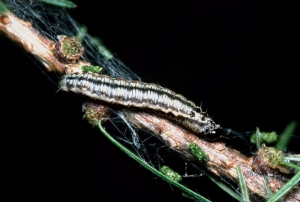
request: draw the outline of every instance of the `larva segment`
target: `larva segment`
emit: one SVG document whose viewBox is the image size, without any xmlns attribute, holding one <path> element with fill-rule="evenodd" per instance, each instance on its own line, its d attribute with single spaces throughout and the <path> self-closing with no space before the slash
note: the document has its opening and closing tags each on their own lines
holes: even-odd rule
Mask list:
<svg viewBox="0 0 300 202">
<path fill-rule="evenodd" d="M 132 107 L 143 110 L 150 110 L 153 112 L 166 117 L 172 120 L 198 134 L 202 134 L 215 133 L 215 131 L 221 128 L 220 125 L 215 124 L 215 122 L 204 113 L 202 112 L 201 108 L 197 106 L 191 101 L 171 90 L 152 83 L 146 83 L 138 81 L 131 81 L 119 78 L 113 78 L 106 75 L 102 75 L 91 73 L 86 73 L 84 74 L 68 74 L 64 76 L 60 82 L 60 87 L 63 91 L 72 92 L 86 96 L 90 98 L 112 104 L 120 105 L 126 107 Z"/>
</svg>

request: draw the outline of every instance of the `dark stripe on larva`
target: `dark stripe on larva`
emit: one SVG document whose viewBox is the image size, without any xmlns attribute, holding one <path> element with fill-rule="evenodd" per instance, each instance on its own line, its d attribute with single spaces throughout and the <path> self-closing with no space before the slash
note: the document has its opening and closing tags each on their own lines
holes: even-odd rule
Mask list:
<svg viewBox="0 0 300 202">
<path fill-rule="evenodd" d="M 215 124 L 213 120 L 203 113 L 200 107 L 196 106 L 193 102 L 187 99 L 183 96 L 172 91 L 171 90 L 152 83 L 145 83 L 138 81 L 131 81 L 119 78 L 113 78 L 106 75 L 102 75 L 90 73 L 84 74 L 68 74 L 64 76 L 60 82 L 60 88 L 64 91 L 68 91 L 84 95 L 93 99 L 102 101 L 111 104 L 115 104 L 124 106 L 150 110 L 159 114 L 159 115 L 163 115 L 198 134 L 208 134 L 220 128 L 220 125 Z"/>
</svg>

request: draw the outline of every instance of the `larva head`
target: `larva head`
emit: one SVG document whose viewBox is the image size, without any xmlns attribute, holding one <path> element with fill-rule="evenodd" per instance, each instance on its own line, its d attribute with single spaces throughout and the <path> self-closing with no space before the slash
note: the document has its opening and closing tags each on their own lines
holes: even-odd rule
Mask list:
<svg viewBox="0 0 300 202">
<path fill-rule="evenodd" d="M 222 138 L 223 133 L 223 129 L 220 127 L 214 130 L 209 132 L 209 134 L 205 136 L 207 138 L 205 139 L 211 140 L 215 140 L 220 138 L 221 136 Z"/>
<path fill-rule="evenodd" d="M 210 140 L 214 140 L 220 138 L 222 136 L 223 132 L 223 130 L 219 124 L 216 124 L 211 120 L 210 119 L 210 123 L 204 126 L 204 132 L 206 139 Z"/>
</svg>

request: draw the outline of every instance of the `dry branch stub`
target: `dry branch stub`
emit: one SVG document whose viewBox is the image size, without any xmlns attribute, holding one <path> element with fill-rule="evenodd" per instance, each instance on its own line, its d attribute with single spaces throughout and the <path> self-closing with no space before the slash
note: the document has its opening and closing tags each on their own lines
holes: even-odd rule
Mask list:
<svg viewBox="0 0 300 202">
<path fill-rule="evenodd" d="M 237 151 L 229 148 L 224 144 L 220 142 L 208 142 L 201 138 L 196 136 L 187 130 L 162 117 L 143 112 L 131 111 L 127 109 L 122 111 L 122 113 L 130 123 L 141 129 L 150 131 L 159 137 L 172 149 L 180 153 L 184 153 L 187 161 L 195 161 L 196 159 L 189 153 L 189 146 L 192 142 L 198 145 L 208 156 L 208 161 L 204 164 L 206 168 L 217 176 L 224 176 L 233 181 L 238 183 L 236 165 L 239 165 L 245 178 L 246 183 L 250 193 L 260 196 L 264 199 L 267 199 L 266 184 L 263 177 L 260 173 L 253 170 L 253 163 L 261 164 L 261 151 L 254 157 L 248 158 L 242 155 Z M 58 72 L 61 74 L 68 73 L 80 72 L 83 65 L 90 65 L 89 62 L 79 60 L 78 62 L 69 64 L 64 64 L 57 58 L 53 52 L 53 47 L 57 43 L 45 37 L 32 28 L 31 22 L 24 22 L 9 12 L 4 15 L 0 13 L 0 31 L 6 35 L 10 39 L 18 44 L 28 52 L 32 54 L 39 61 L 45 66 L 46 70 Z M 91 119 L 90 123 L 94 126 L 95 120 L 105 117 L 108 118 L 109 114 L 109 110 L 107 107 L 92 103 L 85 106 L 86 111 L 85 118 Z M 274 192 L 278 191 L 286 182 L 282 168 L 276 167 L 271 169 L 277 169 L 276 174 L 268 175 L 268 179 L 271 190 Z M 284 197 L 283 201 L 300 201 L 300 192 L 299 187 L 296 187 Z M 269 174 L 268 169 L 263 170 Z"/>
<path fill-rule="evenodd" d="M 18 44 L 28 52 L 31 54 L 39 61 L 43 64 L 47 71 L 52 71 L 60 73 L 62 75 L 66 73 L 72 74 L 70 73 L 81 72 L 81 67 L 85 65 L 90 65 L 90 63 L 82 60 L 76 60 L 76 62 L 67 64 L 61 62 L 60 59 L 54 51 L 55 47 L 60 45 L 60 42 L 56 42 L 52 40 L 47 38 L 40 33 L 35 30 L 30 22 L 25 22 L 13 15 L 12 13 L 8 12 L 6 15 L 0 14 L 0 31 L 6 35 L 10 39 Z M 83 49 L 80 49 L 79 53 L 76 55 L 76 59 L 80 54 L 83 54 Z"/>
</svg>

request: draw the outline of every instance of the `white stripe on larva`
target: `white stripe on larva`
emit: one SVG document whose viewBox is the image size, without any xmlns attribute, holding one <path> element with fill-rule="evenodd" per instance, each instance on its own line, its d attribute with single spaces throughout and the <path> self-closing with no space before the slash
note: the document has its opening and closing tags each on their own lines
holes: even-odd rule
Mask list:
<svg viewBox="0 0 300 202">
<path fill-rule="evenodd" d="M 68 91 L 84 95 L 93 99 L 105 102 L 109 104 L 115 104 L 128 107 L 150 110 L 161 115 L 165 116 L 174 121 L 198 134 L 203 134 L 214 133 L 214 131 L 221 128 L 220 125 L 215 124 L 213 120 L 203 113 L 200 107 L 196 106 L 193 102 L 188 100 L 183 96 L 172 91 L 171 90 L 152 83 L 149 84 L 138 81 L 131 81 L 118 78 L 113 78 L 106 75 L 102 75 L 90 73 L 83 74 L 68 74 L 64 76 L 60 82 L 60 88 L 64 91 Z"/>
</svg>

